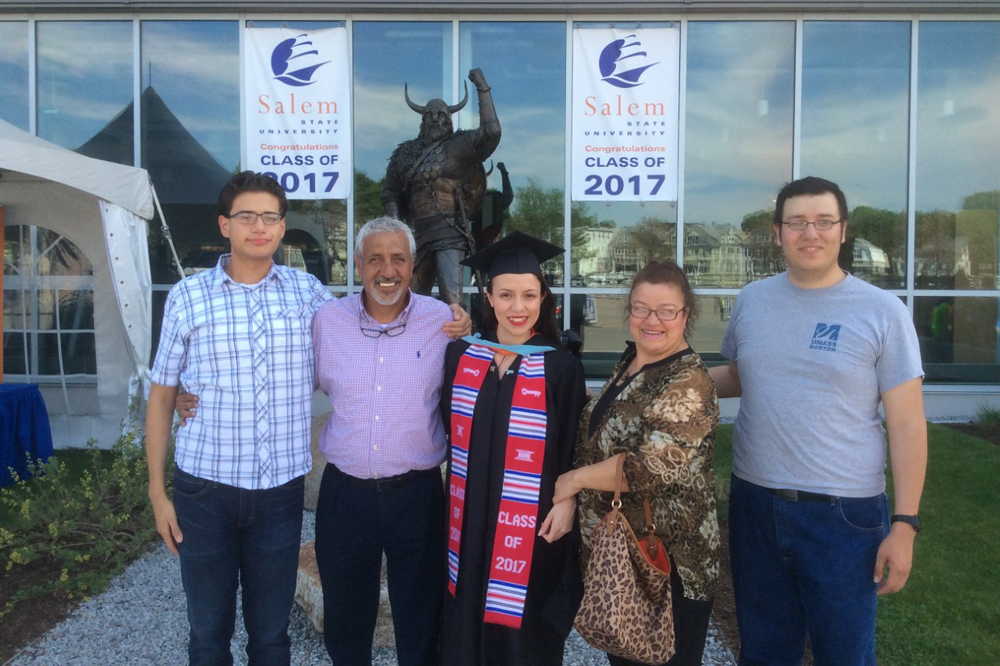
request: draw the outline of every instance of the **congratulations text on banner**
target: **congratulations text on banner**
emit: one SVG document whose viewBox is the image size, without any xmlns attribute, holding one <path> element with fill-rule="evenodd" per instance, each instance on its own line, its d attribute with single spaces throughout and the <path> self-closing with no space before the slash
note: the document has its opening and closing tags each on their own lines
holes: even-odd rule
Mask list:
<svg viewBox="0 0 1000 666">
<path fill-rule="evenodd" d="M 267 173 L 279 181 L 290 199 L 345 199 L 351 191 L 351 115 L 347 37 L 346 27 L 307 32 L 281 28 L 247 28 L 245 34 L 245 62 L 247 169 Z"/>
<path fill-rule="evenodd" d="M 572 117 L 572 199 L 577 200 L 624 201 L 677 201 L 679 53 L 679 28 L 671 26 L 628 30 L 580 28 L 574 30 Z"/>
</svg>

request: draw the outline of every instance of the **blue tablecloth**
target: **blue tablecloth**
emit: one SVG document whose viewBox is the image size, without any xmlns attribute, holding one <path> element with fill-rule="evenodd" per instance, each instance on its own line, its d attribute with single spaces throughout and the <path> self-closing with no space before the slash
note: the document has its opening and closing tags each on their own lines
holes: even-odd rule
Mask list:
<svg viewBox="0 0 1000 666">
<path fill-rule="evenodd" d="M 29 455 L 33 461 L 47 461 L 53 453 L 53 445 L 46 407 L 38 387 L 32 384 L 0 384 L 0 488 L 14 482 L 8 468 L 13 468 L 21 479 L 29 477 L 27 464 Z"/>
</svg>

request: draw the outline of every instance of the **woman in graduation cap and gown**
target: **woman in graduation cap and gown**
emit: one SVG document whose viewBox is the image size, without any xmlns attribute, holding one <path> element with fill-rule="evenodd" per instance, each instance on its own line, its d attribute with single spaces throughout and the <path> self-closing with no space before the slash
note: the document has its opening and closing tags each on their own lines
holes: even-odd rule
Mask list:
<svg viewBox="0 0 1000 666">
<path fill-rule="evenodd" d="M 582 364 L 559 344 L 554 297 L 542 274 L 540 263 L 563 252 L 561 248 L 516 231 L 462 262 L 488 276 L 487 299 L 483 306 L 488 329 L 482 339 L 468 338 L 452 343 L 447 350 L 441 413 L 450 439 L 448 475 L 448 590 L 445 595 L 442 629 L 442 663 L 457 666 L 562 664 L 564 638 L 569 634 L 582 593 L 582 581 L 577 560 L 579 532 L 575 522 L 575 502 L 551 503 L 557 477 L 571 468 L 579 418 L 587 397 Z"/>
</svg>

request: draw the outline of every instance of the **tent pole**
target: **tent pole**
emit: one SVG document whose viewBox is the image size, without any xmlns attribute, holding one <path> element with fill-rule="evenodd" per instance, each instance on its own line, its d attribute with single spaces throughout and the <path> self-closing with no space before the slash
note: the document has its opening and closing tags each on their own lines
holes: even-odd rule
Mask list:
<svg viewBox="0 0 1000 666">
<path fill-rule="evenodd" d="M 167 224 L 154 186 L 150 180 L 150 186 L 155 207 L 159 215 L 161 222 L 161 230 L 170 248 L 173 259 L 181 280 L 185 278 L 182 266 L 173 243 L 171 233 Z"/>
</svg>

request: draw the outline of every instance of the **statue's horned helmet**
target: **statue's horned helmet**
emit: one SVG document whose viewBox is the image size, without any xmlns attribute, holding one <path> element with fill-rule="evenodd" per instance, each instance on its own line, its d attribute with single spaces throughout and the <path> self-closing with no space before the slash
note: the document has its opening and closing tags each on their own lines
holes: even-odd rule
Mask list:
<svg viewBox="0 0 1000 666">
<path fill-rule="evenodd" d="M 408 96 L 408 86 L 404 82 L 404 97 L 409 107 L 416 112 L 422 115 L 429 111 L 447 110 L 449 117 L 463 108 L 468 101 L 468 87 L 466 82 L 465 87 L 465 95 L 463 99 L 460 103 L 453 105 L 447 105 L 443 100 L 437 99 L 430 100 L 427 104 L 422 106 L 414 103 Z"/>
</svg>

